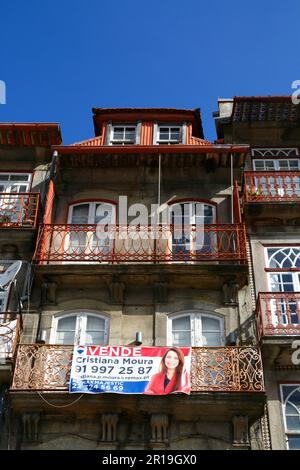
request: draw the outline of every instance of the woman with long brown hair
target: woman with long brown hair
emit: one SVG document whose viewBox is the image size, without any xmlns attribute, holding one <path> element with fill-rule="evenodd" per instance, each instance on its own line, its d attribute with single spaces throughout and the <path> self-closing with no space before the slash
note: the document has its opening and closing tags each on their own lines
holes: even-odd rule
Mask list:
<svg viewBox="0 0 300 470">
<path fill-rule="evenodd" d="M 162 358 L 160 365 L 159 372 L 153 376 L 144 392 L 146 394 L 157 394 L 162 395 L 177 392 L 189 393 L 189 378 L 184 367 L 184 353 L 178 348 L 172 347 L 167 350 Z"/>
</svg>

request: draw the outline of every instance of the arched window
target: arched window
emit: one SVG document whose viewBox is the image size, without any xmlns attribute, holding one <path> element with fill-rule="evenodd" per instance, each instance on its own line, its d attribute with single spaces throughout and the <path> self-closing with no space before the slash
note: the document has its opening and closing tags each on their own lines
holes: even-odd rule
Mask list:
<svg viewBox="0 0 300 470">
<path fill-rule="evenodd" d="M 203 225 L 214 224 L 216 221 L 216 210 L 215 205 L 197 201 L 186 201 L 175 203 L 170 207 L 171 211 L 171 218 L 170 222 L 173 226 L 172 237 L 172 253 L 179 258 L 192 252 L 205 253 L 211 253 L 216 242 L 215 234 L 212 232 L 202 230 Z"/>
<path fill-rule="evenodd" d="M 89 312 L 81 312 L 75 312 L 64 314 L 54 317 L 52 333 L 50 342 L 54 344 L 59 344 L 70 345 L 74 344 L 81 345 L 104 345 L 108 343 L 109 320 L 105 315 Z"/>
<path fill-rule="evenodd" d="M 300 247 L 282 247 L 278 248 L 267 248 L 268 258 L 268 267 L 273 268 L 289 269 L 290 268 L 300 268 Z"/>
<path fill-rule="evenodd" d="M 68 223 L 73 224 L 97 224 L 102 222 L 106 224 L 115 224 L 116 214 L 115 205 L 111 203 L 104 201 L 90 201 L 88 202 L 81 202 L 71 205 L 69 209 Z"/>
<path fill-rule="evenodd" d="M 300 247 L 274 247 L 266 248 L 267 259 L 266 264 L 267 268 L 274 269 L 274 272 L 268 272 L 269 288 L 271 292 L 283 292 L 287 294 L 300 291 Z M 280 309 L 281 315 L 281 322 L 285 325 L 289 323 L 294 324 L 299 324 L 300 302 L 294 298 L 278 297 L 271 301 L 272 324 L 277 325 L 278 323 L 278 309 Z M 287 314 L 289 310 L 290 316 L 290 322 Z"/>
<path fill-rule="evenodd" d="M 281 393 L 286 436 L 288 449 L 293 450 L 300 450 L 300 384 L 281 384 Z"/>
<path fill-rule="evenodd" d="M 208 313 L 188 312 L 182 312 L 182 313 L 170 316 L 168 320 L 168 344 L 179 347 L 184 346 L 220 346 L 224 345 L 224 323 L 222 319 L 216 315 L 206 314 Z"/>
<path fill-rule="evenodd" d="M 111 203 L 103 201 L 92 201 L 87 202 L 77 203 L 70 206 L 68 218 L 68 223 L 76 226 L 76 228 L 70 230 L 69 234 L 65 241 L 65 250 L 68 254 L 82 257 L 82 261 L 93 259 L 96 254 L 98 258 L 104 257 L 106 259 L 113 248 L 113 235 L 108 226 L 114 226 L 116 222 L 116 206 Z"/>
</svg>

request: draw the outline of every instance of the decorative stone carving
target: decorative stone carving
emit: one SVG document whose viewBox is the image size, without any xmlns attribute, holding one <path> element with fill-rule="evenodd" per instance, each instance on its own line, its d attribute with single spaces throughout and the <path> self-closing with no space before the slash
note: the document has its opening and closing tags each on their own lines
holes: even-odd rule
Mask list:
<svg viewBox="0 0 300 470">
<path fill-rule="evenodd" d="M 169 422 L 168 415 L 166 414 L 153 414 L 152 413 L 150 422 L 151 426 L 151 434 L 152 432 L 151 442 L 168 442 L 169 432 Z"/>
<path fill-rule="evenodd" d="M 23 434 L 24 440 L 29 441 L 37 441 L 38 439 L 38 427 L 40 418 L 40 414 L 38 413 L 26 413 L 22 415 L 23 430 Z"/>
<path fill-rule="evenodd" d="M 225 305 L 229 305 L 236 306 L 238 302 L 238 296 L 239 284 L 233 281 L 228 281 L 230 282 L 224 283 L 222 288 L 223 292 L 223 301 Z"/>
<path fill-rule="evenodd" d="M 155 303 L 167 303 L 168 301 L 168 286 L 167 282 L 158 282 L 154 284 L 154 297 Z"/>
<path fill-rule="evenodd" d="M 249 442 L 248 423 L 248 417 L 246 416 L 234 416 L 232 421 L 233 423 L 233 445 L 242 446 L 249 446 Z"/>
<path fill-rule="evenodd" d="M 102 415 L 102 432 L 101 441 L 104 442 L 115 442 L 117 439 L 117 430 L 118 418 L 118 414 L 108 414 L 108 413 Z"/>
<path fill-rule="evenodd" d="M 111 304 L 123 304 L 125 285 L 125 284 L 114 279 L 109 284 L 110 296 L 110 300 Z"/>
<path fill-rule="evenodd" d="M 42 285 L 42 304 L 56 304 L 56 299 L 57 283 L 55 282 L 44 282 Z"/>
</svg>

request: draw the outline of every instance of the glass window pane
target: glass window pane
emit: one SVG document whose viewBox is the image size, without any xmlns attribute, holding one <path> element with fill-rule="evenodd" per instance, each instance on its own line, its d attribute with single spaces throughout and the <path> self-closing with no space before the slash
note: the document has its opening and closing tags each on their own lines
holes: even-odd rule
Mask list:
<svg viewBox="0 0 300 470">
<path fill-rule="evenodd" d="M 299 411 L 300 414 L 300 390 L 296 390 L 291 396 L 289 400 L 290 401 L 295 404 L 298 407 Z"/>
<path fill-rule="evenodd" d="M 219 332 L 220 330 L 220 324 L 219 320 L 208 317 L 206 317 L 202 316 L 202 331 L 215 331 Z"/>
<path fill-rule="evenodd" d="M 113 132 L 113 138 L 116 140 L 123 140 L 124 136 L 124 127 L 114 127 Z"/>
<path fill-rule="evenodd" d="M 300 436 L 289 436 L 288 439 L 289 449 L 292 450 L 300 450 Z"/>
<path fill-rule="evenodd" d="M 178 129 L 171 129 L 171 140 L 178 140 L 179 142 L 180 138 L 180 130 Z"/>
<path fill-rule="evenodd" d="M 112 224 L 113 222 L 112 218 L 113 208 L 110 204 L 104 203 L 99 203 L 95 205 L 95 214 L 93 214 L 93 218 L 92 223 L 96 224 L 101 222 L 107 224 Z"/>
<path fill-rule="evenodd" d="M 300 421 L 299 416 L 287 416 L 286 418 L 287 426 L 287 430 L 290 431 L 299 431 L 300 433 Z"/>
<path fill-rule="evenodd" d="M 172 323 L 172 329 L 175 330 L 190 330 L 190 317 L 188 316 L 184 316 L 173 320 Z"/>
<path fill-rule="evenodd" d="M 80 204 L 82 205 L 73 206 L 72 218 L 71 223 L 74 224 L 88 224 L 89 206 L 89 204 Z"/>
<path fill-rule="evenodd" d="M 63 318 L 58 321 L 56 337 L 56 343 L 59 344 L 74 344 L 75 335 L 76 321 L 76 316 L 71 316 L 69 317 Z"/>
<path fill-rule="evenodd" d="M 69 317 L 63 318 L 58 321 L 57 331 L 62 331 L 71 330 L 75 331 L 76 323 L 76 318 L 75 316 L 71 316 Z"/>
<path fill-rule="evenodd" d="M 19 182 L 26 181 L 26 183 L 29 179 L 29 175 L 27 174 L 21 174 L 19 175 L 11 175 L 10 180 L 13 181 L 21 181 Z"/>
<path fill-rule="evenodd" d="M 264 161 L 254 161 L 254 169 L 257 170 L 263 170 L 265 168 Z"/>
<path fill-rule="evenodd" d="M 105 328 L 105 319 L 101 318 L 98 318 L 94 316 L 88 316 L 87 319 L 87 330 L 97 331 L 106 329 Z"/>
<path fill-rule="evenodd" d="M 191 346 L 191 337 L 190 332 L 179 332 L 173 331 L 172 338 L 172 345 L 180 347 L 181 346 Z"/>
<path fill-rule="evenodd" d="M 271 170 L 269 171 L 275 170 L 275 162 L 270 160 L 266 160 L 265 163 L 266 170 Z"/>
<path fill-rule="evenodd" d="M 296 413 L 297 413 L 297 411 L 295 407 L 289 403 L 287 403 L 286 408 L 286 414 L 292 415 Z"/>
<path fill-rule="evenodd" d="M 60 331 L 62 332 L 57 332 L 56 341 L 57 344 L 71 345 L 74 344 L 75 335 L 75 331 L 73 332 L 69 331 Z"/>
<path fill-rule="evenodd" d="M 169 128 L 160 128 L 159 131 L 159 139 L 162 140 L 169 140 Z"/>
<path fill-rule="evenodd" d="M 105 337 L 104 332 L 104 331 L 100 332 L 94 331 L 87 331 L 85 337 L 85 344 L 88 345 L 97 345 L 104 344 Z"/>
<path fill-rule="evenodd" d="M 202 333 L 203 346 L 213 347 L 214 346 L 222 346 L 221 337 L 220 333 L 218 332 L 202 332 L 203 334 Z"/>
<path fill-rule="evenodd" d="M 9 174 L 0 174 L 0 181 L 8 181 L 9 177 Z"/>
</svg>

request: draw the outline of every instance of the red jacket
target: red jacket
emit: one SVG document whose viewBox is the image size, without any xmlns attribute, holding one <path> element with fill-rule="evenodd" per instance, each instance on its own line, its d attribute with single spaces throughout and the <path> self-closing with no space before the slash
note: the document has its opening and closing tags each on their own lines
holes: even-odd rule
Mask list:
<svg viewBox="0 0 300 470">
<path fill-rule="evenodd" d="M 149 383 L 144 392 L 144 394 L 155 395 L 164 395 L 169 394 L 175 392 L 180 392 L 190 394 L 190 385 L 189 376 L 185 370 L 182 374 L 181 385 L 178 389 L 174 391 L 174 387 L 176 382 L 176 375 L 174 374 L 172 378 L 164 390 L 164 385 L 165 373 L 160 373 L 153 375 Z"/>
</svg>

